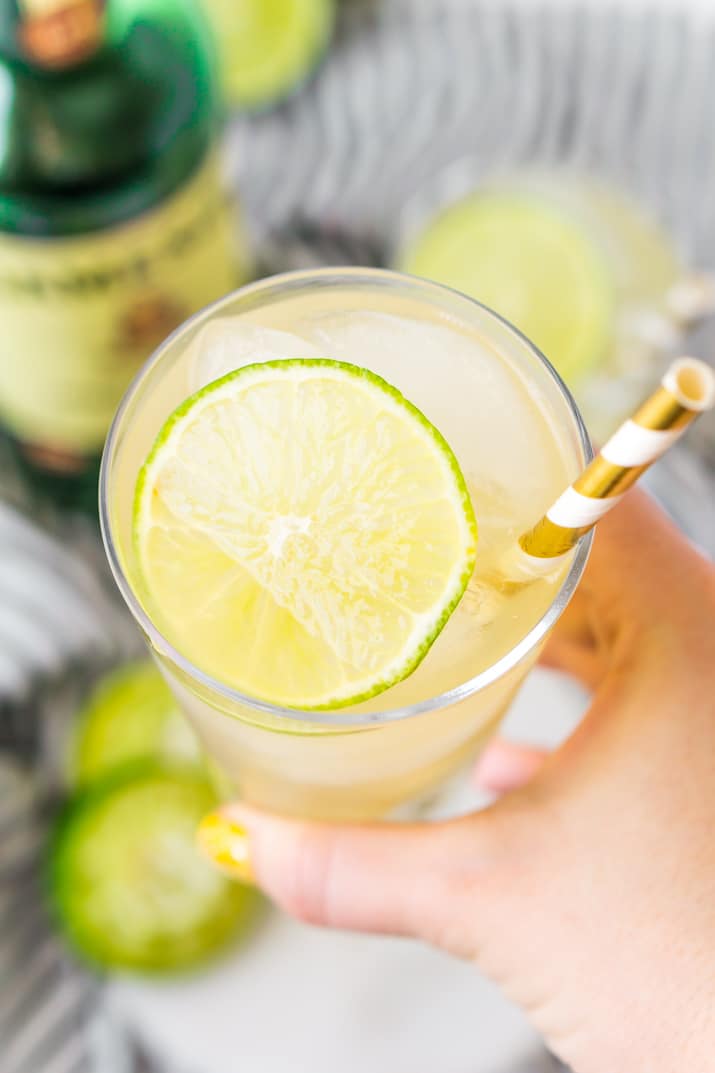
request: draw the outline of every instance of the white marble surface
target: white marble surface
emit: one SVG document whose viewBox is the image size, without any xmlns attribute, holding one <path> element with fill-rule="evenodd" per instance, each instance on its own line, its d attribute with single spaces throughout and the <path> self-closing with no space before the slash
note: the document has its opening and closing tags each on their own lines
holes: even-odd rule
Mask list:
<svg viewBox="0 0 715 1073">
<path fill-rule="evenodd" d="M 275 912 L 248 946 L 199 976 L 167 984 L 122 980 L 111 984 L 111 1004 L 154 1052 L 166 1059 L 173 1073 L 231 1073 L 240 1069 L 256 1073 L 505 1073 L 545 1073 L 555 1068 L 521 1014 L 473 969 L 413 942 L 325 932 L 298 924 Z M 524 688 L 509 717 L 506 729 L 513 737 L 551 745 L 563 737 L 582 713 L 586 697 L 578 687 L 555 673 L 537 670 Z M 477 805 L 477 796 L 465 785 L 449 803 L 452 811 L 461 812 Z M 529 913 L 528 895 L 522 911 Z"/>
</svg>

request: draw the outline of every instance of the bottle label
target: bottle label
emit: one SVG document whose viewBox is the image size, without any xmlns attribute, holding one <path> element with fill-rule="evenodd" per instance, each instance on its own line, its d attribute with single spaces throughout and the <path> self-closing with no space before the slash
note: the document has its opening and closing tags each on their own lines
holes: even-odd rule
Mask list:
<svg viewBox="0 0 715 1073">
<path fill-rule="evenodd" d="M 123 225 L 89 235 L 45 240 L 0 233 L 0 418 L 39 462 L 70 471 L 81 462 L 81 456 L 99 452 L 120 397 L 141 364 L 164 338 L 188 316 L 245 281 L 247 263 L 236 243 L 234 211 L 222 188 L 218 160 L 213 156 L 183 188 L 152 210 Z"/>
<path fill-rule="evenodd" d="M 49 69 L 60 69 L 80 62 L 88 57 L 99 47 L 102 37 L 105 0 L 18 0 L 20 18 L 19 29 L 19 43 L 24 54 L 31 62 Z"/>
</svg>

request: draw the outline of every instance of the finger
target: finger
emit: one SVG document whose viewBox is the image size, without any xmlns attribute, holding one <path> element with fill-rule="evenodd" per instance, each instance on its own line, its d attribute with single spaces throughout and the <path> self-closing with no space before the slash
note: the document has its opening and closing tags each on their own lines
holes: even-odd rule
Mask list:
<svg viewBox="0 0 715 1073">
<path fill-rule="evenodd" d="M 199 832 L 199 844 L 219 866 L 234 874 L 232 859 L 238 862 L 238 878 L 247 878 L 247 861 L 255 881 L 275 902 L 292 915 L 313 924 L 354 930 L 416 936 L 441 943 L 452 925 L 456 899 L 461 897 L 487 864 L 480 852 L 480 815 L 446 823 L 418 824 L 329 825 L 284 819 L 236 804 L 227 806 L 206 819 Z"/>
<path fill-rule="evenodd" d="M 483 754 L 474 770 L 473 779 L 480 788 L 495 793 L 504 793 L 522 786 L 533 778 L 541 767 L 548 752 L 542 749 L 518 744 L 501 739 L 491 744 Z"/>
<path fill-rule="evenodd" d="M 597 627 L 605 640 L 626 619 L 647 627 L 673 613 L 689 615 L 691 600 L 687 592 L 702 583 L 707 574 L 707 566 L 678 529 L 646 493 L 635 489 L 613 510 L 598 523 L 591 556 L 581 586 L 581 593 L 590 603 L 588 614 L 591 628 Z"/>
<path fill-rule="evenodd" d="M 596 642 L 591 619 L 592 615 L 592 605 L 585 586 L 578 588 L 569 604 L 558 621 L 557 631 L 559 636 L 586 647 L 592 647 Z"/>
<path fill-rule="evenodd" d="M 594 608 L 585 586 L 578 590 L 559 620 L 540 657 L 540 662 L 547 667 L 567 673 L 580 681 L 588 688 L 593 690 L 606 672 L 609 661 L 608 646 L 599 634 L 598 625 L 592 621 Z"/>
<path fill-rule="evenodd" d="M 571 675 L 579 681 L 589 690 L 595 691 L 603 679 L 607 671 L 608 663 L 607 652 L 598 649 L 593 645 L 588 645 L 564 637 L 557 631 L 549 641 L 540 658 L 541 664 L 552 669 Z"/>
<path fill-rule="evenodd" d="M 707 604 L 694 598 L 694 594 L 706 592 L 714 582 L 708 565 L 646 494 L 636 489 L 597 525 L 592 555 L 577 593 L 556 627 L 541 657 L 543 664 L 572 675 L 593 692 L 601 686 L 614 664 L 638 666 L 649 647 L 648 637 L 661 649 L 681 645 L 683 637 L 706 630 L 706 623 L 700 622 L 698 609 Z"/>
</svg>

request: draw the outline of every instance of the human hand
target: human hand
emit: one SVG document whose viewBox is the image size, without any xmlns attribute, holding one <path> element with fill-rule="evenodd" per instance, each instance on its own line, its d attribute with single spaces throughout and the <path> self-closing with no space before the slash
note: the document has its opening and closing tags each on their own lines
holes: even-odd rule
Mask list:
<svg viewBox="0 0 715 1073">
<path fill-rule="evenodd" d="M 498 742 L 485 754 L 477 771 L 482 784 L 503 795 L 488 809 L 454 821 L 428 824 L 329 825 L 286 820 L 234 804 L 221 810 L 234 861 L 244 853 L 257 882 L 288 912 L 313 924 L 418 937 L 473 962 L 522 1007 L 553 1048 L 578 1073 L 677 1073 L 715 1069 L 715 573 L 643 494 L 633 493 L 598 526 L 592 558 L 579 590 L 547 649 L 546 662 L 579 678 L 595 692 L 589 712 L 570 739 L 546 760 L 533 750 Z"/>
</svg>

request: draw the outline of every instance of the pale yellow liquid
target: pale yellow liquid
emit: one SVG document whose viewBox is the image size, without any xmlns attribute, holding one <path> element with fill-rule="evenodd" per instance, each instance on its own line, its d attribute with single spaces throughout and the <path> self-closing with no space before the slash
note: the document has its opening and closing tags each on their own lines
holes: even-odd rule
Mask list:
<svg viewBox="0 0 715 1073">
<path fill-rule="evenodd" d="M 334 294 L 315 288 L 235 316 L 218 316 L 178 346 L 175 359 L 153 378 L 131 418 L 131 432 L 120 445 L 115 466 L 116 528 L 126 536 L 122 549 L 127 577 L 137 577 L 129 540 L 131 507 L 137 472 L 164 419 L 188 394 L 233 368 L 259 360 L 321 356 L 369 367 L 400 389 L 444 434 L 457 455 L 470 488 L 479 528 L 477 566 L 464 598 L 422 664 L 408 679 L 360 706 L 334 714 L 355 716 L 354 725 L 318 717 L 266 713 L 220 695 L 157 651 L 161 667 L 214 760 L 241 795 L 252 802 L 279 811 L 337 818 L 383 815 L 405 801 L 428 793 L 478 751 L 495 729 L 521 680 L 538 655 L 537 647 L 525 645 L 520 663 L 473 695 L 406 718 L 371 723 L 370 716 L 425 703 L 463 685 L 507 656 L 550 609 L 567 567 L 549 578 L 514 586 L 503 573 L 503 557 L 521 532 L 534 523 L 578 472 L 582 459 L 567 408 L 540 366 L 531 377 L 524 358 L 525 345 L 500 326 L 492 333 L 408 297 L 346 289 Z M 199 645 L 181 655 L 200 666 Z M 229 666 L 218 677 L 233 686 Z"/>
</svg>

